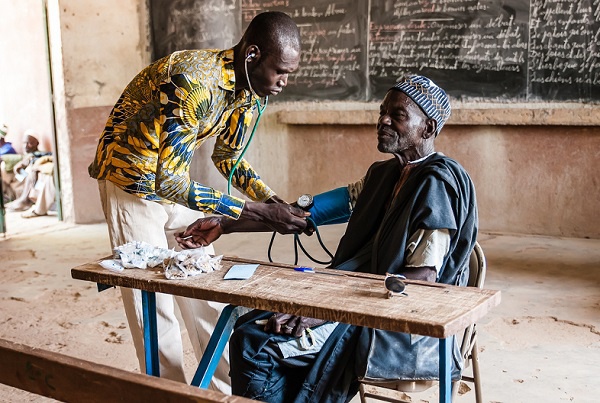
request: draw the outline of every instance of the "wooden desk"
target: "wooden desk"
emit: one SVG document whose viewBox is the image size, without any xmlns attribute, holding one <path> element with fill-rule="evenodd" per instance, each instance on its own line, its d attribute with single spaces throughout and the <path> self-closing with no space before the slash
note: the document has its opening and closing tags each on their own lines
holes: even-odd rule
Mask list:
<svg viewBox="0 0 600 403">
<path fill-rule="evenodd" d="M 368 327 L 430 336 L 440 338 L 440 401 L 450 402 L 450 374 L 451 348 L 449 336 L 460 333 L 469 325 L 483 317 L 489 310 L 500 303 L 500 292 L 469 287 L 460 287 L 416 281 L 407 281 L 406 291 L 409 296 L 386 297 L 383 276 L 358 273 L 350 273 L 327 269 L 316 269 L 317 273 L 306 273 L 293 270 L 293 266 L 276 264 L 236 258 L 223 258 L 223 270 L 183 280 L 167 280 L 160 271 L 127 269 L 120 273 L 111 272 L 103 268 L 96 262 L 85 264 L 72 269 L 72 278 L 143 290 L 145 323 L 150 351 L 146 350 L 148 372 L 157 376 L 156 327 L 155 320 L 154 293 L 158 292 L 226 303 L 237 306 L 281 312 Z M 233 306 L 222 314 L 192 383 L 207 387 L 228 338 L 235 320 L 235 311 Z M 249 280 L 223 280 L 224 275 L 232 265 L 241 263 L 260 263 L 255 273 Z"/>
</svg>

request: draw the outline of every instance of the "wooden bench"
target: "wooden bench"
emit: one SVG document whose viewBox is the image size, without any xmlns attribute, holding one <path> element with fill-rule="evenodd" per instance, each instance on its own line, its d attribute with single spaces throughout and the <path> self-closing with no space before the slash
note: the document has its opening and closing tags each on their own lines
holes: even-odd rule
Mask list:
<svg viewBox="0 0 600 403">
<path fill-rule="evenodd" d="M 110 402 L 145 403 L 153 401 L 158 402 L 226 402 L 237 403 L 250 402 L 250 400 L 236 396 L 229 396 L 216 391 L 202 389 L 170 380 L 126 371 L 120 369 L 75 358 L 41 349 L 34 348 L 0 339 L 0 383 L 40 395 L 66 402 L 106 403 Z"/>
</svg>

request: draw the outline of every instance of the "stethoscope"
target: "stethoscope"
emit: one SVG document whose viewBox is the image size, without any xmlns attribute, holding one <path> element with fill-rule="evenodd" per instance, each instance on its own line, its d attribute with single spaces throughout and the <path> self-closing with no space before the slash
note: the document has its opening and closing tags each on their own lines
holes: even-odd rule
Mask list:
<svg viewBox="0 0 600 403">
<path fill-rule="evenodd" d="M 253 88 L 249 77 L 247 65 L 249 60 L 255 57 L 255 53 L 250 53 L 246 58 L 244 64 L 246 79 L 251 92 L 256 98 L 256 106 L 258 111 L 258 115 L 250 135 L 247 142 L 232 168 L 229 175 L 227 187 L 228 195 L 231 195 L 231 186 L 233 175 L 240 163 L 252 140 L 259 122 L 268 104 L 268 96 L 264 96 L 264 102 L 261 106 L 260 99 Z M 319 242 L 321 246 L 331 258 L 330 262 L 325 262 L 314 259 L 306 250 L 300 241 L 299 234 L 294 234 L 294 246 L 295 258 L 294 265 L 297 265 L 298 261 L 298 246 L 309 259 L 316 263 L 325 265 L 331 263 L 333 256 L 324 244 L 321 237 L 317 226 L 314 221 L 307 217 L 307 221 L 314 228 Z M 270 262 L 273 262 L 271 255 L 272 246 L 276 235 L 276 231 L 274 231 L 271 238 L 268 249 L 268 257 Z"/>
<path fill-rule="evenodd" d="M 245 73 L 248 85 L 249 85 L 251 93 L 256 97 L 256 105 L 258 112 L 258 116 L 255 122 L 252 130 L 247 142 L 232 168 L 229 175 L 228 179 L 228 183 L 227 187 L 228 195 L 231 195 L 231 187 L 232 179 L 233 175 L 243 158 L 249 146 L 256 131 L 256 129 L 265 109 L 266 109 L 268 102 L 268 96 L 265 96 L 263 106 L 260 102 L 260 98 L 253 89 L 250 81 L 247 67 L 249 59 L 250 59 L 255 57 L 255 53 L 251 53 L 246 57 L 244 66 L 245 68 Z"/>
<path fill-rule="evenodd" d="M 299 259 L 298 248 L 300 248 L 305 255 L 308 258 L 315 263 L 323 265 L 329 265 L 333 260 L 333 254 L 328 250 L 323 241 L 319 232 L 318 227 L 313 220 L 309 217 L 305 218 L 309 224 L 313 227 L 319 243 L 322 248 L 327 254 L 331 259 L 328 261 L 321 261 L 314 258 L 309 253 L 305 248 L 300 240 L 300 234 L 294 234 L 294 265 L 297 265 Z M 271 238 L 268 248 L 268 256 L 269 262 L 273 263 L 274 262 L 271 255 L 273 243 L 277 232 L 274 231 Z"/>
</svg>

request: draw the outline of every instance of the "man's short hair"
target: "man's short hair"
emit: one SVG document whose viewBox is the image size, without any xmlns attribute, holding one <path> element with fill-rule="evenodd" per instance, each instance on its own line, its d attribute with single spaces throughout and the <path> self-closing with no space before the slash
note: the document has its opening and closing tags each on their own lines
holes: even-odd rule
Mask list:
<svg viewBox="0 0 600 403">
<path fill-rule="evenodd" d="M 445 91 L 428 78 L 423 76 L 414 75 L 400 78 L 397 82 L 391 89 L 402 91 L 416 103 L 423 111 L 427 117 L 437 122 L 436 135 L 440 132 L 445 123 L 451 114 L 451 109 L 448 96 Z"/>
<path fill-rule="evenodd" d="M 244 37 L 247 44 L 256 44 L 264 54 L 283 50 L 286 47 L 291 47 L 300 51 L 300 33 L 297 26 L 290 16 L 282 12 L 274 11 L 269 11 L 258 14 L 254 17 L 247 28 Z"/>
</svg>

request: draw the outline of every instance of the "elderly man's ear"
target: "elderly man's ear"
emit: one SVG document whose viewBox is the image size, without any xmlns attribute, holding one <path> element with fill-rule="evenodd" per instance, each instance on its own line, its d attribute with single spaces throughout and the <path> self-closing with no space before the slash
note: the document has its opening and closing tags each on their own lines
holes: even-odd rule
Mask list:
<svg viewBox="0 0 600 403">
<path fill-rule="evenodd" d="M 426 129 L 424 132 L 423 137 L 424 139 L 428 139 L 434 137 L 435 137 L 437 128 L 437 121 L 433 119 L 429 118 L 426 121 Z"/>
</svg>

